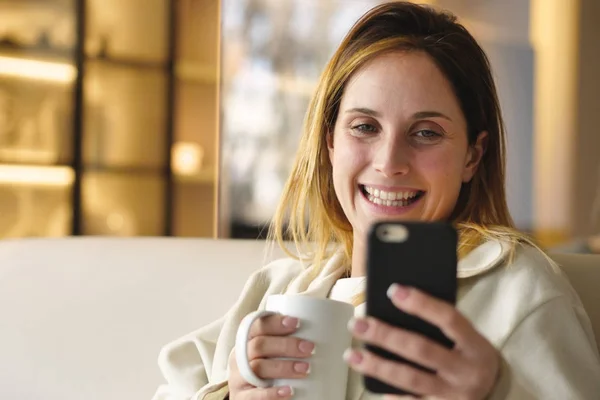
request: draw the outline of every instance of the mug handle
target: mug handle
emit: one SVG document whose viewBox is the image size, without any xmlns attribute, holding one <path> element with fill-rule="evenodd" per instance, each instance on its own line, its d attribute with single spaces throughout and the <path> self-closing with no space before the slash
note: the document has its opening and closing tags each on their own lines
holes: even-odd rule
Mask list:
<svg viewBox="0 0 600 400">
<path fill-rule="evenodd" d="M 237 331 L 235 345 L 236 360 L 241 376 L 250 384 L 256 387 L 265 388 L 273 386 L 273 379 L 261 379 L 255 374 L 249 364 L 248 353 L 248 337 L 251 326 L 255 320 L 259 318 L 276 314 L 275 312 L 262 310 L 264 311 L 256 311 L 252 312 L 245 317 L 242 320 Z"/>
</svg>

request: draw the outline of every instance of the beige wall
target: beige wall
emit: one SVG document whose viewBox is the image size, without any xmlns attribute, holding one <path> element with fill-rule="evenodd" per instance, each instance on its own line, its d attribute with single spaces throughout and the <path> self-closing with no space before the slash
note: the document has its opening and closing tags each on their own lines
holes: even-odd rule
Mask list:
<svg viewBox="0 0 600 400">
<path fill-rule="evenodd" d="M 551 245 L 576 237 L 600 232 L 600 121 L 600 43 L 600 0 L 498 0 L 486 2 L 457 0 L 438 0 L 432 3 L 453 10 L 482 42 L 501 43 L 526 46 L 529 42 L 535 54 L 533 101 L 533 148 L 530 154 L 533 158 L 533 180 L 523 179 L 528 171 L 524 158 L 528 156 L 526 151 L 510 151 L 511 143 L 517 143 L 518 150 L 524 146 L 521 129 L 524 115 L 517 115 L 517 126 L 508 126 L 509 160 L 508 192 L 513 192 L 512 213 L 531 213 L 532 228 L 544 244 Z M 528 78 L 522 66 L 509 66 L 515 62 L 506 59 L 507 54 L 502 53 L 497 57 L 495 66 L 500 93 L 503 88 L 501 72 L 505 63 L 511 73 L 506 85 L 509 89 L 511 81 Z M 532 196 L 532 210 L 519 210 L 520 204 Z M 509 104 L 502 104 L 506 114 L 514 100 L 509 97 Z M 518 185 L 511 183 L 511 177 L 517 177 Z M 529 184 L 533 187 L 528 191 L 524 184 Z"/>
<path fill-rule="evenodd" d="M 577 134 L 574 147 L 573 192 L 573 232 L 577 235 L 586 235 L 594 233 L 600 233 L 600 215 L 594 209 L 594 201 L 600 201 L 600 196 L 598 192 L 600 188 L 600 68 L 600 0 L 581 0 L 579 16 L 580 20 L 579 29 L 579 53 L 577 91 Z"/>
<path fill-rule="evenodd" d="M 572 233 L 572 202 L 573 148 L 576 129 L 576 102 L 578 23 L 579 16 L 578 12 L 579 0 L 531 0 L 531 40 L 535 51 L 534 134 L 534 232 L 546 244 L 550 246 L 567 239 Z"/>
<path fill-rule="evenodd" d="M 536 52 L 535 99 L 535 231 L 545 244 L 551 245 L 572 238 L 600 232 L 600 222 L 594 204 L 600 185 L 599 169 L 600 137 L 597 120 L 600 113 L 600 46 L 597 41 L 600 36 L 600 2 L 596 0 L 532 0 L 532 24 L 531 37 Z"/>
</svg>

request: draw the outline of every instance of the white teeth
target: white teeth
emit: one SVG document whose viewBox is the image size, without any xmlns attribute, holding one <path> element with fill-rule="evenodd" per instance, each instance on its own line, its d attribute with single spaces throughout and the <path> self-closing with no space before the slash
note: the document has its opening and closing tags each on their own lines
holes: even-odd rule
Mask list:
<svg viewBox="0 0 600 400">
<path fill-rule="evenodd" d="M 382 205 L 390 207 L 404 207 L 409 205 L 411 199 L 417 196 L 420 192 L 416 191 L 394 192 L 386 192 L 386 191 L 365 186 L 364 188 L 368 195 L 368 200 L 373 203 L 378 205 Z"/>
<path fill-rule="evenodd" d="M 364 188 L 367 193 L 372 196 L 380 199 L 386 201 L 403 200 L 407 200 L 412 198 L 418 195 L 419 191 L 390 192 L 366 186 Z"/>
</svg>

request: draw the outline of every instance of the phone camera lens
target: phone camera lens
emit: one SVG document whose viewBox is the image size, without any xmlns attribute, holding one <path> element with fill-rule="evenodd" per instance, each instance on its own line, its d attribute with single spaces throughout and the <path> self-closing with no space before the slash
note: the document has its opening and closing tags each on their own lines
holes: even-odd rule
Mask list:
<svg viewBox="0 0 600 400">
<path fill-rule="evenodd" d="M 385 242 L 389 242 L 400 243 L 406 241 L 408 237 L 408 231 L 406 227 L 402 225 L 398 224 L 386 224 L 378 227 L 377 232 L 377 236 L 381 241 Z"/>
</svg>

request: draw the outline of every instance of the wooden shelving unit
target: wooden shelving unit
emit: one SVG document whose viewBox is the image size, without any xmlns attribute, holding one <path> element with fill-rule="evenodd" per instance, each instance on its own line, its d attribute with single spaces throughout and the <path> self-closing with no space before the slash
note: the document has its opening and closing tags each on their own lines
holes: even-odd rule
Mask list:
<svg viewBox="0 0 600 400">
<path fill-rule="evenodd" d="M 121 235 L 213 236 L 216 222 L 218 53 L 220 8 L 218 0 L 130 0 L 126 2 L 102 0 L 55 0 L 61 19 L 72 32 L 72 47 L 52 49 L 45 30 L 51 23 L 32 19 L 30 30 L 40 29 L 39 44 L 23 44 L 10 35 L 0 37 L 0 57 L 14 62 L 13 70 L 0 66 L 0 117 L 6 108 L 8 117 L 0 120 L 0 190 L 6 200 L 0 200 L 0 213 L 13 213 L 16 217 L 0 226 L 0 236 Z M 202 160 L 191 160 L 196 169 L 179 171 L 171 150 L 179 142 L 189 143 L 201 149 Z M 0 0 L 0 10 L 14 8 L 11 18 L 27 18 L 40 4 L 52 11 L 52 2 Z M 24 224 L 27 207 L 45 209 L 44 213 Z M 49 66 L 63 72 L 62 79 L 45 75 L 42 66 Z M 212 29 L 211 34 L 195 32 L 199 17 L 204 29 Z"/>
</svg>

